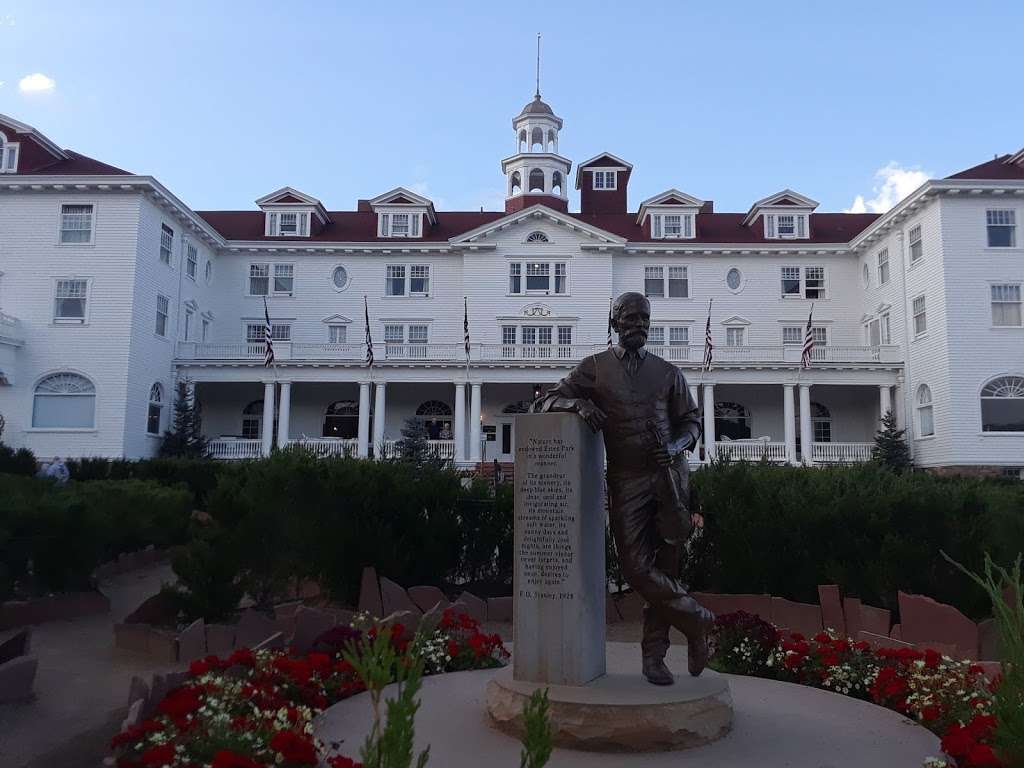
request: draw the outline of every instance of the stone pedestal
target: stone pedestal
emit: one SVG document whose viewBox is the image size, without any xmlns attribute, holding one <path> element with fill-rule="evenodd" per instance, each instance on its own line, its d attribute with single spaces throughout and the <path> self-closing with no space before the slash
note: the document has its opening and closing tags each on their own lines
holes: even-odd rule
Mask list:
<svg viewBox="0 0 1024 768">
<path fill-rule="evenodd" d="M 602 440 L 576 414 L 556 413 L 516 416 L 515 470 L 514 679 L 522 682 L 581 686 L 605 674 L 605 559 L 604 450 Z"/>
</svg>

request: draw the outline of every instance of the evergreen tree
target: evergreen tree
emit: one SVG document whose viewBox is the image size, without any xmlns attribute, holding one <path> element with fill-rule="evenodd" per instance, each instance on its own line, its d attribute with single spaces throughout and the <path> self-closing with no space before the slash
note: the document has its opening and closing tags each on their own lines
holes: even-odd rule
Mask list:
<svg viewBox="0 0 1024 768">
<path fill-rule="evenodd" d="M 160 452 L 161 456 L 200 458 L 206 455 L 207 441 L 202 435 L 201 418 L 190 383 L 186 378 L 177 382 L 172 429 L 165 432 Z"/>
<path fill-rule="evenodd" d="M 907 443 L 904 436 L 906 430 L 897 428 L 897 422 L 895 414 L 890 409 L 882 418 L 882 428 L 876 432 L 875 443 L 872 453 L 873 460 L 886 467 L 898 473 L 913 466 L 912 461 Z"/>
<path fill-rule="evenodd" d="M 430 459 L 429 433 L 426 424 L 420 419 L 416 417 L 408 417 L 401 431 L 402 437 L 396 444 L 396 449 L 401 460 L 409 462 L 419 466 L 426 464 Z"/>
</svg>

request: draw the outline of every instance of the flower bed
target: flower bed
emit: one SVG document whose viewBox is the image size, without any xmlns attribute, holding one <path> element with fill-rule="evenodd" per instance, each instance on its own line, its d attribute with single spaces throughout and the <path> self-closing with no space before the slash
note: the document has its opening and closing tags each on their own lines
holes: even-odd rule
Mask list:
<svg viewBox="0 0 1024 768">
<path fill-rule="evenodd" d="M 409 638 L 404 626 L 396 624 L 380 628 L 357 619 L 351 627 L 335 628 L 317 640 L 318 650 L 297 658 L 283 651 L 236 650 L 229 658 L 210 657 L 191 663 L 189 682 L 171 692 L 160 702 L 154 716 L 117 734 L 111 742 L 118 768 L 294 768 L 317 765 L 322 757 L 331 768 L 355 768 L 360 765 L 348 757 L 333 754 L 313 737 L 313 719 L 332 704 L 365 690 L 350 664 L 342 658 L 341 650 L 361 648 L 364 635 L 375 636 L 378 630 L 390 632 L 391 642 L 399 653 L 397 664 L 414 655 L 422 657 L 426 674 L 502 666 L 509 656 L 498 636 L 481 633 L 478 622 L 468 616 L 446 611 L 436 630 Z"/>
<path fill-rule="evenodd" d="M 992 713 L 994 684 L 988 684 L 980 665 L 950 659 L 933 650 L 921 651 L 909 648 L 873 650 L 867 642 L 853 642 L 828 631 L 808 639 L 796 632 L 784 637 L 776 628 L 755 616 L 740 612 L 719 616 L 715 626 L 713 667 L 723 672 L 758 676 L 817 687 L 879 704 L 913 719 L 939 736 L 947 758 L 928 758 L 925 768 L 1002 768 L 991 747 L 996 721 Z"/>
</svg>

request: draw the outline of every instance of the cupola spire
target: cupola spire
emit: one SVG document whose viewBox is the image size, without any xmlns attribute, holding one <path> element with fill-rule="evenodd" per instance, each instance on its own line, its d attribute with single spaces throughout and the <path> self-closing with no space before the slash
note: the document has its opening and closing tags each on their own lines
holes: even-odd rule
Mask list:
<svg viewBox="0 0 1024 768">
<path fill-rule="evenodd" d="M 535 99 L 540 99 L 540 91 L 539 87 L 540 71 L 541 41 L 541 33 L 538 32 L 537 37 L 537 46 L 536 69 L 536 82 Z"/>
</svg>

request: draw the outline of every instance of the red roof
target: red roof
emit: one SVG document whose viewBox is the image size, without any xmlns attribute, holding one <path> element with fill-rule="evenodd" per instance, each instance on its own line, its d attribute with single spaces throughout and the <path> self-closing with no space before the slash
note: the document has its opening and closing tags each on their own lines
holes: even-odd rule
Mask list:
<svg viewBox="0 0 1024 768">
<path fill-rule="evenodd" d="M 947 177 L 947 179 L 1007 180 L 1024 180 L 1024 165 L 1006 162 L 1011 155 L 1004 155 Z"/>
<path fill-rule="evenodd" d="M 133 175 L 129 172 L 69 150 L 63 150 L 69 155 L 68 159 L 57 160 L 52 163 L 28 170 L 19 170 L 19 173 L 27 175 Z"/>
<path fill-rule="evenodd" d="M 760 224 L 749 227 L 742 225 L 745 213 L 699 213 L 697 217 L 697 239 L 685 242 L 778 244 L 783 241 L 765 239 Z M 322 230 L 302 240 L 316 242 L 410 242 L 403 238 L 382 238 L 377 236 L 377 215 L 371 212 L 335 211 L 328 214 L 331 220 Z M 251 241 L 279 241 L 283 238 L 265 236 L 265 214 L 261 211 L 197 211 L 199 215 L 228 240 Z M 798 243 L 847 243 L 878 218 L 880 214 L 857 214 L 828 213 L 811 215 L 810 226 L 811 237 Z M 437 225 L 425 227 L 423 242 L 441 242 L 507 216 L 504 212 L 437 212 Z M 642 227 L 636 224 L 636 213 L 616 214 L 594 214 L 570 213 L 571 217 L 589 225 L 634 242 L 651 240 Z"/>
</svg>

